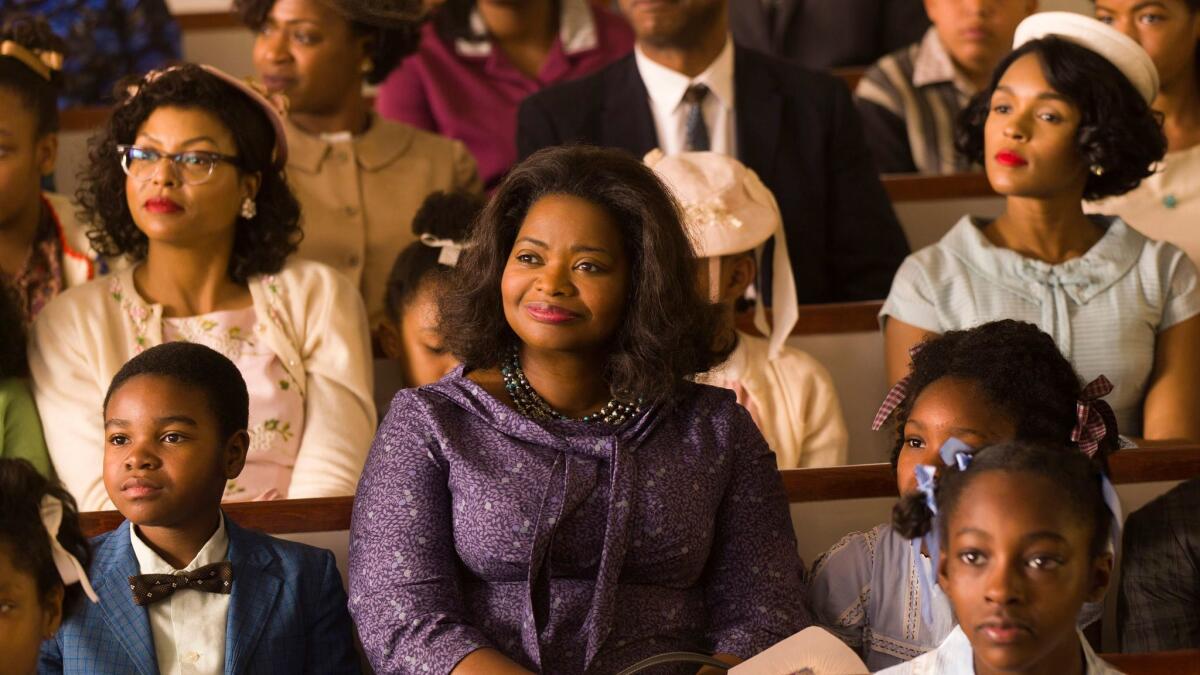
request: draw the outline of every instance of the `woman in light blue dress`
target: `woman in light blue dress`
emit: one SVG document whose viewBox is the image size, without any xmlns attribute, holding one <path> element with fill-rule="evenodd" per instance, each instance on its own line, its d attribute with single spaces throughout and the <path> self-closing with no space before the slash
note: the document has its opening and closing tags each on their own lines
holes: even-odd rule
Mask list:
<svg viewBox="0 0 1200 675">
<path fill-rule="evenodd" d="M 910 256 L 900 268 L 882 311 L 889 379 L 894 383 L 908 371 L 908 350 L 926 337 L 1006 317 L 1035 323 L 1046 332 L 1087 381 L 1103 373 L 1115 386 L 1111 401 L 1122 429 L 1129 435 L 1152 440 L 1200 440 L 1200 294 L 1195 267 L 1177 247 L 1148 239 L 1115 216 L 1085 216 L 1080 201 L 1121 194 L 1137 186 L 1165 150 L 1163 134 L 1148 104 L 1157 90 L 1157 76 L 1150 58 L 1131 39 L 1088 17 L 1049 11 L 1026 19 L 1017 30 L 1017 49 L 998 67 L 991 86 L 975 99 L 962 118 L 961 150 L 985 165 L 991 186 L 1006 198 L 1005 212 L 993 221 L 965 216 L 941 241 Z"/>
</svg>

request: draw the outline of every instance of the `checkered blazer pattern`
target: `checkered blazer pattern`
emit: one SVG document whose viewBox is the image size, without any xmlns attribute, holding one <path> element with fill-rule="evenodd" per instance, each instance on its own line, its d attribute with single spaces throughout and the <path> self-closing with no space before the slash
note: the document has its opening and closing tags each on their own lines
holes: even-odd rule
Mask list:
<svg viewBox="0 0 1200 675">
<path fill-rule="evenodd" d="M 1200 508 L 1200 477 L 1182 483 L 1129 516 L 1124 530 L 1122 572 L 1117 611 L 1118 631 L 1122 652 L 1133 653 L 1200 648 Z"/>
<path fill-rule="evenodd" d="M 226 527 L 230 542 L 228 556 L 235 572 L 226 629 L 225 673 L 232 674 L 277 672 L 296 673 L 360 673 L 344 588 L 331 552 L 245 530 L 226 517 Z M 119 674 L 157 675 L 159 671 L 147 610 L 132 603 L 127 577 L 141 572 L 130 542 L 129 521 L 115 530 L 92 539 L 93 559 L 88 572 L 100 601 L 97 605 L 82 597 L 53 639 L 43 643 L 38 673 Z"/>
</svg>

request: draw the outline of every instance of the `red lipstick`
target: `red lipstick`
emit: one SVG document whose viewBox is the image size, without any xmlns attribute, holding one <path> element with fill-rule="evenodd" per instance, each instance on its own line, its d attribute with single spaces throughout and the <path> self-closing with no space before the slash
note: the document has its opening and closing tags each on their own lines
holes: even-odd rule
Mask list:
<svg viewBox="0 0 1200 675">
<path fill-rule="evenodd" d="M 579 319 L 582 315 L 558 306 L 547 303 L 530 303 L 525 305 L 525 311 L 536 321 L 551 324 L 561 324 L 570 322 Z"/>
<path fill-rule="evenodd" d="M 176 213 L 184 210 L 179 204 L 168 198 L 159 198 L 151 198 L 145 202 L 144 207 L 148 212 L 155 213 Z"/>
<path fill-rule="evenodd" d="M 1011 150 L 1002 150 L 994 156 L 995 161 L 1002 166 L 1014 167 L 1021 167 L 1029 164 L 1022 156 Z"/>
</svg>

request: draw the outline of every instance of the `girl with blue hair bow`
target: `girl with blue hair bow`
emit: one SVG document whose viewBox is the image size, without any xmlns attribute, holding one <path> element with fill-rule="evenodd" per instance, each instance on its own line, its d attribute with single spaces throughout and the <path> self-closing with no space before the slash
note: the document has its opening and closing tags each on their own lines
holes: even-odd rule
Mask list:
<svg viewBox="0 0 1200 675">
<path fill-rule="evenodd" d="M 1016 440 L 1075 448 L 1100 460 L 1117 447 L 1117 428 L 1110 409 L 1100 398 L 1112 387 L 1102 376 L 1086 386 L 1049 336 L 1032 324 L 1005 319 L 962 331 L 951 331 L 923 343 L 912 355 L 911 373 L 890 391 L 874 422 L 877 430 L 892 421 L 896 434 L 891 459 L 900 496 L 920 495 L 917 466 L 926 465 L 927 483 L 945 464 L 939 452 L 951 438 L 970 449 Z M 931 582 L 936 569 L 928 552 L 902 533 L 913 531 L 906 519 L 911 510 L 897 507 L 897 527 L 884 523 L 870 530 L 849 534 L 816 561 L 810 576 L 810 600 L 817 622 L 836 634 L 857 651 L 872 671 L 908 661 L 938 646 L 954 628 L 954 616 L 945 594 Z M 1098 607 L 1089 606 L 1083 614 L 1085 626 L 1099 616 Z"/>
</svg>

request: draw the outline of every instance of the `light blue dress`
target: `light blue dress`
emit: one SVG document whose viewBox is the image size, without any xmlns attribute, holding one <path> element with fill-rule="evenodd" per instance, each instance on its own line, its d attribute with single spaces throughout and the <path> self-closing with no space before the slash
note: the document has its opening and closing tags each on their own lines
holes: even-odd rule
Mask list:
<svg viewBox="0 0 1200 675">
<path fill-rule="evenodd" d="M 1106 399 L 1113 407 L 1122 433 L 1135 436 L 1142 433 L 1142 403 L 1152 368 L 1158 334 L 1200 313 L 1200 289 L 1196 268 L 1183 252 L 1171 244 L 1148 239 L 1115 216 L 1088 216 L 1105 234 L 1082 256 L 1053 266 L 992 244 L 981 232 L 988 221 L 965 216 L 940 241 L 909 256 L 898 271 L 880 315 L 882 322 L 889 316 L 919 328 L 940 334 L 1006 318 L 1032 322 L 1050 335 L 1086 383 L 1103 373 L 1116 387 Z"/>
<path fill-rule="evenodd" d="M 816 622 L 840 638 L 860 655 L 870 670 L 874 671 L 912 659 L 936 647 L 954 628 L 953 613 L 947 598 L 938 587 L 934 587 L 931 602 L 932 625 L 927 625 L 921 618 L 921 590 L 918 580 L 918 564 L 931 571 L 930 559 L 914 556 L 910 543 L 885 523 L 867 531 L 849 534 L 816 560 L 810 578 L 809 596 Z"/>
</svg>

